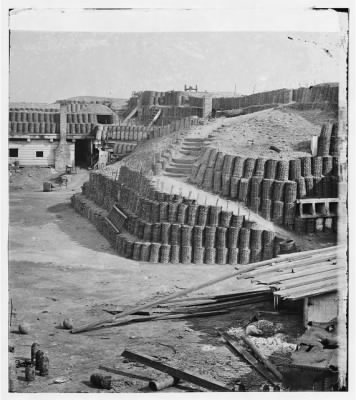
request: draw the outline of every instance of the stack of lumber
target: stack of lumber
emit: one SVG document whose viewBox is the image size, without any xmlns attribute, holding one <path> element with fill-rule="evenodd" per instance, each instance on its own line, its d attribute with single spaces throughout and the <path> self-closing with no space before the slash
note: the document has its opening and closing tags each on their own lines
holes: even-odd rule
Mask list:
<svg viewBox="0 0 356 400">
<path fill-rule="evenodd" d="M 341 246 L 334 246 L 327 248 L 289 254 L 279 256 L 271 260 L 257 262 L 245 267 L 243 266 L 238 267 L 237 270 L 205 282 L 203 282 L 177 293 L 174 293 L 166 297 L 155 300 L 145 304 L 140 303 L 135 306 L 126 308 L 117 315 L 99 320 L 73 329 L 71 333 L 79 333 L 107 326 L 117 325 L 121 318 L 127 317 L 140 311 L 151 309 L 155 306 L 171 303 L 180 297 L 183 297 L 195 291 L 205 288 L 234 277 L 241 279 L 252 278 L 254 280 L 258 273 L 269 272 L 275 272 L 282 268 L 294 268 L 301 264 L 311 263 L 317 259 L 324 257 L 324 262 L 336 256 L 341 256 L 345 254 L 345 249 Z M 241 305 L 245 300 L 246 291 L 244 294 L 240 294 L 227 295 L 221 297 L 217 296 L 203 300 L 206 304 L 194 305 L 195 312 L 217 312 L 228 309 L 230 306 L 234 307 L 238 304 Z M 191 306 L 187 305 L 175 310 L 177 312 L 187 311 Z M 221 303 L 225 303 L 222 308 L 218 309 Z M 261 295 L 263 293 L 257 293 L 255 299 Z M 247 302 L 252 301 L 254 294 Z M 203 299 L 199 298 L 198 302 Z M 235 304 L 230 303 L 235 301 Z"/>
<path fill-rule="evenodd" d="M 289 261 L 283 262 L 276 265 L 268 265 L 241 274 L 239 278 L 249 278 L 253 281 L 260 284 L 267 285 L 274 291 L 274 296 L 289 300 L 298 300 L 307 297 L 311 297 L 339 290 L 343 290 L 346 286 L 347 261 L 345 248 L 340 247 L 332 247 L 304 253 L 309 253 L 304 257 L 296 258 L 293 262 Z"/>
</svg>

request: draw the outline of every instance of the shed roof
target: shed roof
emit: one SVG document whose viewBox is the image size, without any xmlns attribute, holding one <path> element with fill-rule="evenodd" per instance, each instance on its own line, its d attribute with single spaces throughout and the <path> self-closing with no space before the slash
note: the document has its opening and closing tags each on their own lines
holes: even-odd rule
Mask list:
<svg viewBox="0 0 356 400">
<path fill-rule="evenodd" d="M 79 111 L 82 113 L 87 113 L 101 115 L 109 115 L 114 114 L 113 110 L 112 110 L 108 107 L 102 104 L 98 104 L 94 103 L 93 104 L 89 104 L 85 107 L 84 107 Z"/>
<path fill-rule="evenodd" d="M 345 290 L 347 285 L 347 262 L 345 249 L 344 248 L 321 259 L 320 255 L 315 255 L 311 258 L 285 264 L 275 265 L 268 265 L 261 267 L 246 274 L 242 273 L 242 277 L 251 279 L 252 281 L 269 286 L 274 291 L 274 295 L 285 299 L 294 300 L 321 295 L 327 293 Z"/>
</svg>

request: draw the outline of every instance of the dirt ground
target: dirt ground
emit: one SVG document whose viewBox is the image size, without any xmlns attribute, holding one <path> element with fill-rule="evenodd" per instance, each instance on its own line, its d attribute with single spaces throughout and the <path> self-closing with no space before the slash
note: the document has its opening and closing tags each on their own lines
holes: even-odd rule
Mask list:
<svg viewBox="0 0 356 400">
<path fill-rule="evenodd" d="M 94 372 L 108 373 L 99 369 L 100 365 L 119 368 L 120 374 L 110 373 L 116 381 L 112 392 L 148 392 L 148 380 L 164 375 L 138 363 L 127 362 L 119 356 L 125 348 L 155 357 L 162 362 L 217 380 L 226 385 L 232 385 L 240 379 L 251 392 L 259 390 L 264 380 L 242 360 L 232 354 L 223 344 L 216 333 L 216 329 L 242 328 L 258 310 L 273 310 L 273 304 L 265 303 L 241 307 L 232 313 L 219 316 L 181 320 L 154 321 L 75 334 L 59 327 L 65 318 L 72 318 L 76 327 L 110 315 L 102 309 L 121 309 L 144 299 L 148 301 L 175 292 L 234 270 L 230 265 L 181 265 L 141 263 L 119 257 L 111 248 L 107 241 L 88 220 L 80 216 L 70 207 L 70 198 L 88 178 L 88 171 L 81 170 L 73 176 L 67 187 L 57 187 L 54 192 L 42 193 L 43 180 L 56 180 L 57 175 L 50 169 L 24 169 L 10 176 L 9 263 L 9 297 L 12 301 L 15 312 L 9 332 L 9 345 L 15 346 L 15 353 L 9 353 L 10 361 L 30 356 L 31 344 L 36 341 L 48 353 L 50 361 L 50 374 L 46 377 L 37 376 L 35 382 L 27 383 L 24 378 L 24 368 L 17 368 L 18 378 L 16 382 L 18 392 L 70 392 L 93 393 L 102 391 L 91 386 L 89 379 Z M 279 110 L 269 110 L 239 118 L 239 126 L 250 129 L 248 137 L 259 137 L 258 129 L 266 131 L 265 125 L 257 123 L 260 115 L 272 125 L 285 124 L 289 118 L 291 127 L 295 125 L 295 117 Z M 195 136 L 206 136 L 213 130 L 219 131 L 219 141 L 231 144 L 227 139 L 235 128 L 233 119 L 226 119 L 193 129 Z M 234 278 L 192 294 L 192 296 L 229 293 L 253 287 L 249 280 L 239 281 Z M 300 312 L 299 315 L 271 316 L 267 318 L 283 324 L 292 344 L 303 331 Z M 330 245 L 334 238 L 318 235 L 305 235 L 302 240 L 306 248 Z M 166 392 L 202 391 L 202 389 L 183 382 Z M 26 321 L 30 326 L 29 335 L 18 334 L 17 326 Z M 303 130 L 309 123 L 308 132 L 319 132 L 321 127 L 304 120 Z M 246 135 L 245 144 L 236 142 L 234 151 L 247 153 Z M 52 383 L 59 377 L 65 378 L 66 382 L 59 384 Z M 182 182 L 174 181 L 185 190 L 191 189 Z M 227 130 L 217 128 L 232 123 Z M 304 139 L 301 127 L 298 141 Z M 253 124 L 257 127 L 252 133 Z"/>
<path fill-rule="evenodd" d="M 98 330 L 86 333 L 73 334 L 59 327 L 64 318 L 72 317 L 76 326 L 110 315 L 104 312 L 104 308 L 122 308 L 127 305 L 132 305 L 143 299 L 151 299 L 174 292 L 233 270 L 232 266 L 186 265 L 172 265 L 140 263 L 118 257 L 107 242 L 88 221 L 74 212 L 69 203 L 70 196 L 78 190 L 85 177 L 84 172 L 78 179 L 77 186 L 48 193 L 43 193 L 41 189 L 29 191 L 20 190 L 10 191 L 9 266 L 9 296 L 12 300 L 15 314 L 9 331 L 9 345 L 15 346 L 15 354 L 9 353 L 11 360 L 30 356 L 30 346 L 36 340 L 48 354 L 50 361 L 50 373 L 48 377 L 37 377 L 33 383 L 24 382 L 24 368 L 17 368 L 17 392 L 101 392 L 90 385 L 89 378 L 93 372 L 106 372 L 98 369 L 99 365 L 120 368 L 121 374 L 112 374 L 116 382 L 113 391 L 124 392 L 147 392 L 148 379 L 163 376 L 159 372 L 136 363 L 126 362 L 119 355 L 126 348 L 155 357 L 159 360 L 212 378 L 231 386 L 238 378 L 246 383 L 250 390 L 258 390 L 263 381 L 250 367 L 228 351 L 217 336 L 216 328 L 225 329 L 242 326 L 253 316 L 257 309 L 273 309 L 272 304 L 259 304 L 243 307 L 232 313 L 220 316 L 182 320 L 148 322 Z M 240 282 L 232 278 L 193 295 L 230 293 L 252 285 L 247 281 Z M 301 331 L 301 321 L 296 317 L 285 322 L 290 325 L 294 340 Z M 166 391 L 198 391 L 202 389 L 183 383 Z M 18 334 L 17 325 L 25 320 L 30 326 L 29 335 Z M 53 384 L 54 378 L 65 377 L 68 381 L 61 384 Z"/>
<path fill-rule="evenodd" d="M 216 139 L 212 142 L 221 152 L 255 158 L 260 157 L 278 159 L 290 159 L 310 155 L 310 140 L 313 135 L 319 135 L 321 130 L 321 124 L 334 117 L 329 113 L 321 110 L 301 111 L 280 107 L 281 108 L 270 109 L 232 118 L 226 118 L 224 124 L 221 128 L 217 129 L 214 135 Z M 280 153 L 269 149 L 271 145 L 281 149 Z"/>
</svg>

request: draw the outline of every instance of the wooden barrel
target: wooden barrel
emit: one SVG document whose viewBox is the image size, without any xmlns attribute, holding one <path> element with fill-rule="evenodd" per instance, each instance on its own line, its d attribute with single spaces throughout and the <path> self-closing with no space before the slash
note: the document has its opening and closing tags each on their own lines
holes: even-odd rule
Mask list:
<svg viewBox="0 0 356 400">
<path fill-rule="evenodd" d="M 43 192 L 51 192 L 52 190 L 52 184 L 49 182 L 43 182 Z"/>
</svg>

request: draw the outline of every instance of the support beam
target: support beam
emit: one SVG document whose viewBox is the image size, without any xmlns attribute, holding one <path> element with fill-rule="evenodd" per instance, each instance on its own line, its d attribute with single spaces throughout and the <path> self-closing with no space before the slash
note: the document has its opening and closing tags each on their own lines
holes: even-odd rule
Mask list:
<svg viewBox="0 0 356 400">
<path fill-rule="evenodd" d="M 162 363 L 156 360 L 151 357 L 134 353 L 128 350 L 126 350 L 120 355 L 130 360 L 138 362 L 165 373 L 175 378 L 183 380 L 205 388 L 212 391 L 225 392 L 231 392 L 232 390 L 220 383 L 215 381 L 209 377 L 205 377 L 197 375 L 185 370 L 181 370 Z"/>
</svg>

